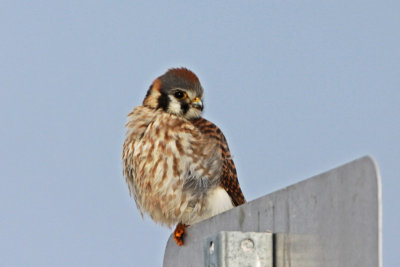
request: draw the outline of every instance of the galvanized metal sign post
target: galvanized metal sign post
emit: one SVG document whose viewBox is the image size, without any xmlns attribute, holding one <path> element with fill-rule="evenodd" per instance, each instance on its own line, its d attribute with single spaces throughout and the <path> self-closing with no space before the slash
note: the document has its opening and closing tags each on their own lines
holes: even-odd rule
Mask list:
<svg viewBox="0 0 400 267">
<path fill-rule="evenodd" d="M 347 164 L 255 200 L 190 227 L 183 247 L 178 247 L 170 237 L 164 256 L 164 267 L 193 266 L 274 266 L 278 267 L 289 266 L 382 266 L 381 239 L 381 198 L 380 177 L 376 162 L 368 156 Z"/>
</svg>

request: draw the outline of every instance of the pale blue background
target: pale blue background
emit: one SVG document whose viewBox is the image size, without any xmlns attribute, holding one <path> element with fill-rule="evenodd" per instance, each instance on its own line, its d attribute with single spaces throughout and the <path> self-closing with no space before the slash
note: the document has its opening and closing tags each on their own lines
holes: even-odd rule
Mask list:
<svg viewBox="0 0 400 267">
<path fill-rule="evenodd" d="M 148 218 L 142 219 L 129 195 L 122 173 L 120 157 L 126 114 L 135 106 L 140 104 L 150 83 L 170 67 L 187 66 L 197 73 L 205 89 L 206 117 L 221 127 L 229 142 L 237 167 L 242 188 L 248 201 L 367 154 L 375 157 L 381 168 L 383 188 L 383 250 L 385 266 L 399 266 L 400 215 L 399 211 L 400 167 L 400 1 L 259 1 L 103 1 L 21 1 L 1 0 L 0 5 L 0 157 L 1 178 L 0 191 L 0 266 L 161 266 L 166 241 L 172 230 L 155 224 Z"/>
</svg>

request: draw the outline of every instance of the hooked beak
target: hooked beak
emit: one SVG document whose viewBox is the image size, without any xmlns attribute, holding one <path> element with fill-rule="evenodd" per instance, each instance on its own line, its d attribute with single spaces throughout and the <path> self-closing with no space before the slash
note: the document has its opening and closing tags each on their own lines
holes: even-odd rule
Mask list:
<svg viewBox="0 0 400 267">
<path fill-rule="evenodd" d="M 198 97 L 197 97 L 193 99 L 191 103 L 191 105 L 195 108 L 200 110 L 201 112 L 203 109 L 203 104 L 200 98 Z"/>
</svg>

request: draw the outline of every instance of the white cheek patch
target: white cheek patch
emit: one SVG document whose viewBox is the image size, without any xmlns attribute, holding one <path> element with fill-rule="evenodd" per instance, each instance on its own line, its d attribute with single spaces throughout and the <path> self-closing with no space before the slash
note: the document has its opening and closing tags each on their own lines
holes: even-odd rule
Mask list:
<svg viewBox="0 0 400 267">
<path fill-rule="evenodd" d="M 182 110 L 181 112 L 181 105 L 175 98 L 171 97 L 170 98 L 170 102 L 168 107 L 168 111 L 171 113 L 178 115 L 181 114 Z"/>
</svg>

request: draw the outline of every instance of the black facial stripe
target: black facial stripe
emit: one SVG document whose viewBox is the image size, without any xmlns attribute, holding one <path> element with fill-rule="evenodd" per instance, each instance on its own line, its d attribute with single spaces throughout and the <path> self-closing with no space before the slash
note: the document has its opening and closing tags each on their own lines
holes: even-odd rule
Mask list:
<svg viewBox="0 0 400 267">
<path fill-rule="evenodd" d="M 181 102 L 181 109 L 184 115 L 185 114 L 188 112 L 189 108 L 190 108 L 188 103 L 184 102 Z"/>
<path fill-rule="evenodd" d="M 158 99 L 158 104 L 157 108 L 161 108 L 165 111 L 169 110 L 168 109 L 168 105 L 169 107 L 170 100 L 167 94 L 163 93 L 161 93 L 160 97 Z"/>
<path fill-rule="evenodd" d="M 151 85 L 148 90 L 145 97 L 146 99 L 151 93 L 151 92 L 153 85 Z"/>
</svg>

